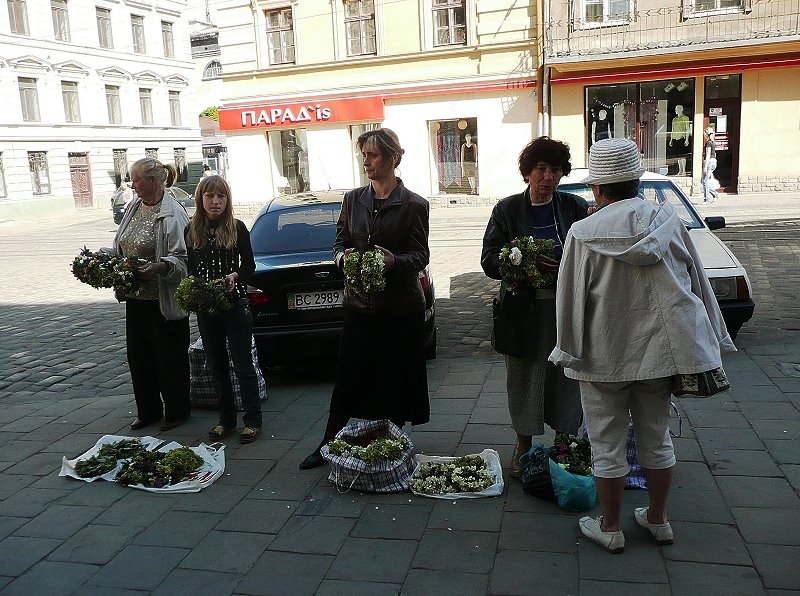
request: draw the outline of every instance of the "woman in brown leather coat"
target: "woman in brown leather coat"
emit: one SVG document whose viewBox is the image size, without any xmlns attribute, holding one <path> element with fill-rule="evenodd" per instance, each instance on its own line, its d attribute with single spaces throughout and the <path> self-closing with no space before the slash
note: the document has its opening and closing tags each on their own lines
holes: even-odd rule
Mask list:
<svg viewBox="0 0 800 596">
<path fill-rule="evenodd" d="M 345 316 L 328 422 L 322 442 L 300 465 L 301 470 L 325 464 L 319 449 L 334 437 L 352 417 L 370 420 L 388 419 L 401 427 L 407 422 L 421 424 L 429 421 L 429 406 L 424 346 L 424 318 L 425 300 L 418 273 L 429 263 L 429 204 L 425 199 L 407 189 L 395 173 L 404 152 L 395 133 L 387 128 L 362 133 L 357 142 L 370 184 L 346 193 L 337 226 L 337 236 L 333 249 L 335 262 L 342 269 L 345 257 L 352 251 L 380 250 L 384 256 L 386 288 L 376 294 L 362 295 L 347 287 L 344 300 Z"/>
</svg>

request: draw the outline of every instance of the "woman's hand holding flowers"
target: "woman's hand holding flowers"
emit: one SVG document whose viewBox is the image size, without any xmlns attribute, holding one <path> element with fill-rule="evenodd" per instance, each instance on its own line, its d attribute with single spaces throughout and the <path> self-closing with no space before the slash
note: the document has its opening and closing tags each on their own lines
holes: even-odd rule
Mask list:
<svg viewBox="0 0 800 596">
<path fill-rule="evenodd" d="M 148 280 L 155 279 L 158 275 L 162 275 L 168 273 L 168 267 L 167 263 L 162 261 L 157 263 L 148 263 L 138 268 L 136 272 L 137 279 Z"/>
<path fill-rule="evenodd" d="M 396 261 L 395 257 L 391 251 L 378 245 L 375 245 L 375 250 L 380 250 L 383 254 L 384 260 L 384 264 L 386 269 L 390 269 L 394 267 Z"/>
<path fill-rule="evenodd" d="M 537 268 L 540 272 L 545 274 L 550 273 L 557 273 L 559 268 L 559 261 L 552 257 L 541 253 L 538 253 L 535 262 Z"/>
</svg>

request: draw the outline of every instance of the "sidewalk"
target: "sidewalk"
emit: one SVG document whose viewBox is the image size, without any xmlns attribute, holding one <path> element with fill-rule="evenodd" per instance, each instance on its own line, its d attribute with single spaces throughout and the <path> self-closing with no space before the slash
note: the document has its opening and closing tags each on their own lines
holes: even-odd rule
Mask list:
<svg viewBox="0 0 800 596">
<path fill-rule="evenodd" d="M 264 433 L 257 443 L 241 447 L 234 437 L 226 441 L 226 474 L 204 492 L 185 495 L 152 495 L 102 481 L 89 484 L 56 476 L 62 456 L 75 457 L 105 434 L 144 435 L 158 430 L 129 431 L 134 403 L 124 356 L 123 309 L 106 295 L 73 282 L 64 263 L 84 241 L 102 243 L 115 229 L 109 215 L 89 227 L 81 214 L 28 226 L 4 225 L 0 275 L 6 282 L 0 301 L 0 363 L 0 594 L 361 594 L 587 594 L 787 594 L 800 592 L 800 333 L 789 331 L 781 318 L 795 302 L 800 241 L 795 231 L 773 243 L 768 232 L 743 239 L 753 249 L 742 259 L 752 276 L 769 281 L 770 297 L 759 297 L 756 316 L 740 333 L 737 352 L 724 360 L 733 389 L 712 399 L 676 399 L 682 415 L 681 437 L 674 439 L 679 461 L 669 510 L 677 542 L 660 548 L 632 519 L 633 508 L 646 503 L 646 492 L 626 491 L 624 506 L 625 554 L 613 556 L 578 536 L 576 515 L 523 493 L 518 482 L 508 478 L 501 498 L 446 502 L 403 494 L 380 495 L 338 491 L 327 479 L 326 468 L 302 472 L 296 466 L 322 435 L 332 383 L 330 370 L 269 371 Z M 513 438 L 506 406 L 504 363 L 490 347 L 489 305 L 496 287 L 470 260 L 452 265 L 449 297 L 438 299 L 439 356 L 428 364 L 432 414 L 430 423 L 407 430 L 418 452 L 443 455 L 475 453 L 488 446 L 497 449 L 505 466 L 510 460 Z M 160 436 L 193 446 L 204 440 L 217 415 L 197 409 L 188 424 Z M 431 250 L 459 261 L 464 247 Z M 447 220 L 466 220 L 456 209 L 440 209 Z M 35 250 L 23 243 L 33 234 L 42 239 Z M 733 207 L 725 196 L 707 210 Z"/>
</svg>

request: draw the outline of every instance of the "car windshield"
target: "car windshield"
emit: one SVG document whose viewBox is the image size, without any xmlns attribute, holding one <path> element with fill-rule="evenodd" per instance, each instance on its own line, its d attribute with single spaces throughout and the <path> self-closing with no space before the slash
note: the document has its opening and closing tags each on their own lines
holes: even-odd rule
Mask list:
<svg viewBox="0 0 800 596">
<path fill-rule="evenodd" d="M 700 228 L 704 226 L 697 213 L 689 204 L 688 200 L 669 181 L 653 180 L 642 180 L 640 186 L 640 192 L 645 198 L 662 203 L 669 201 L 675 209 L 681 219 L 688 229 Z M 590 203 L 594 205 L 594 197 L 590 187 L 580 183 L 560 185 L 558 189 L 579 195 Z"/>
<path fill-rule="evenodd" d="M 336 225 L 341 207 L 339 203 L 325 204 L 286 209 L 265 213 L 255 221 L 251 233 L 251 243 L 255 254 L 274 254 L 292 252 L 301 252 L 325 250 L 332 250 L 336 235 Z"/>
</svg>

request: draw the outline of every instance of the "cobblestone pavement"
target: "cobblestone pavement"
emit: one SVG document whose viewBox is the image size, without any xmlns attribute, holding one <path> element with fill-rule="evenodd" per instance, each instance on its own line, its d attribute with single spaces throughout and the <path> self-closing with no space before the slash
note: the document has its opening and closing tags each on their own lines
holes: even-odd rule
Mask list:
<svg viewBox="0 0 800 596">
<path fill-rule="evenodd" d="M 800 221 L 761 221 L 756 225 L 733 225 L 719 232 L 747 268 L 755 289 L 756 315 L 739 333 L 738 352 L 725 359 L 733 390 L 708 400 L 676 400 L 682 415 L 681 436 L 675 440 L 679 462 L 669 511 L 677 539 L 674 546 L 657 547 L 629 516 L 623 522 L 627 551 L 615 558 L 577 536 L 576 515 L 529 496 L 509 477 L 502 498 L 462 501 L 429 500 L 406 494 L 380 495 L 336 491 L 322 469 L 300 472 L 296 466 L 321 436 L 331 388 L 330 368 L 266 371 L 270 398 L 265 404 L 265 434 L 253 445 L 226 444 L 226 474 L 200 494 L 155 496 L 101 481 L 88 484 L 56 476 L 62 456 L 75 457 L 105 434 L 145 435 L 129 430 L 134 403 L 124 356 L 124 311 L 108 292 L 81 286 L 66 267 L 81 246 L 109 245 L 115 229 L 106 210 L 89 210 L 54 220 L 0 224 L 0 404 L 0 593 L 5 594 L 497 594 L 787 594 L 800 592 L 800 424 L 800 342 L 797 299 Z M 432 422 L 408 431 L 418 451 L 446 455 L 472 453 L 493 446 L 507 463 L 514 442 L 505 403 L 504 366 L 489 344 L 491 298 L 497 285 L 478 272 L 476 255 L 488 210 L 469 218 L 455 208 L 432 214 L 432 260 L 438 288 L 439 357 L 429 363 Z M 192 445 L 200 443 L 217 418 L 211 411 L 196 410 L 188 423 L 160 437 Z M 646 492 L 630 491 L 625 494 L 625 512 L 646 502 Z"/>
</svg>

